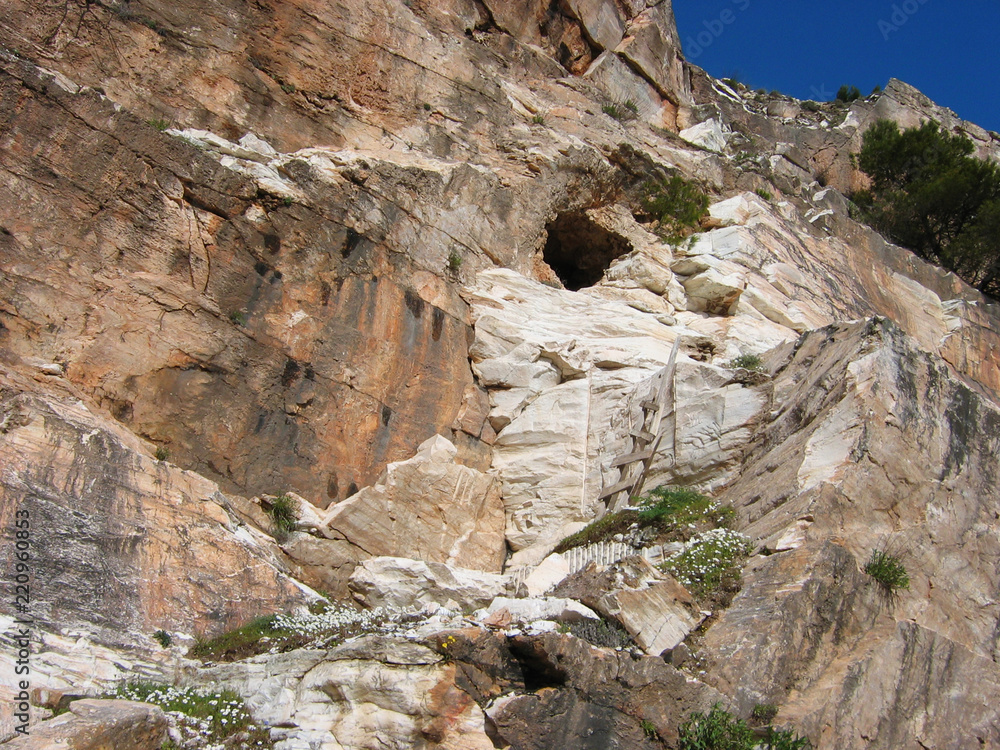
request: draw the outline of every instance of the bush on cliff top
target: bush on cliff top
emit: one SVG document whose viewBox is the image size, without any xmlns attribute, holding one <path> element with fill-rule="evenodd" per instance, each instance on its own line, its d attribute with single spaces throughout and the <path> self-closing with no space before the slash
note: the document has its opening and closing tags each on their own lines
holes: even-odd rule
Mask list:
<svg viewBox="0 0 1000 750">
<path fill-rule="evenodd" d="M 870 177 L 871 187 L 852 196 L 867 222 L 891 240 L 912 250 L 921 257 L 952 271 L 985 294 L 1000 296 L 1000 165 L 972 157 L 974 145 L 967 136 L 945 133 L 933 121 L 902 132 L 894 121 L 880 120 L 865 133 L 861 150 L 855 157 L 858 167 Z"/>
</svg>

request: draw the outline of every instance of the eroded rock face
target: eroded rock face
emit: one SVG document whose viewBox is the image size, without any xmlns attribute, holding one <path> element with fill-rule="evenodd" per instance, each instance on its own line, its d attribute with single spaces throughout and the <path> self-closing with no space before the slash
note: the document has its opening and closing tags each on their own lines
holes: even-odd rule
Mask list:
<svg viewBox="0 0 1000 750">
<path fill-rule="evenodd" d="M 212 635 L 267 611 L 282 611 L 315 599 L 315 594 L 291 578 L 280 551 L 265 534 L 240 524 L 227 511 L 228 500 L 213 482 L 149 456 L 148 446 L 110 419 L 106 420 L 71 398 L 25 392 L 30 382 L 7 373 L 2 378 L 0 409 L 0 520 L 13 529 L 16 512 L 27 513 L 33 532 L 30 553 L 34 586 L 30 612 L 40 626 L 81 630 L 110 645 L 145 643 L 152 632 L 161 629 Z M 13 569 L 15 546 L 7 545 L 0 553 L 3 567 Z"/>
<path fill-rule="evenodd" d="M 744 590 L 707 634 L 706 643 L 715 661 L 712 681 L 747 709 L 755 703 L 783 704 L 781 717 L 821 740 L 821 747 L 965 746 L 996 742 L 998 719 L 982 692 L 1000 679 L 996 664 L 996 601 L 984 592 L 997 590 L 995 523 L 1000 513 L 995 483 L 1000 472 L 1000 409 L 953 376 L 941 360 L 917 349 L 896 327 L 882 320 L 813 331 L 786 350 L 774 382 L 776 410 L 754 438 L 743 473 L 723 494 L 747 523 L 745 532 L 764 541 L 781 539 L 793 527 L 799 539 L 794 549 L 757 560 L 746 573 Z M 899 555 L 910 576 L 910 588 L 888 598 L 862 568 L 876 548 Z M 957 677 L 948 660 L 965 665 L 977 684 L 955 690 Z M 969 717 L 959 728 L 949 723 L 954 711 Z"/>
</svg>

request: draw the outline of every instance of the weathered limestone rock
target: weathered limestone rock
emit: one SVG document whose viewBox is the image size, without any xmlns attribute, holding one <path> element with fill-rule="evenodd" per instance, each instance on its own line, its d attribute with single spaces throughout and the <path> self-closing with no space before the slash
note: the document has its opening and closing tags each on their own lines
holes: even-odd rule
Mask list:
<svg viewBox="0 0 1000 750">
<path fill-rule="evenodd" d="M 331 508 L 323 521 L 321 532 L 330 539 L 346 541 L 361 556 L 398 556 L 490 572 L 500 572 L 504 558 L 504 517 L 499 484 L 494 477 L 455 462 L 457 450 L 446 438 L 435 436 L 422 444 L 413 458 L 389 465 L 379 482 Z"/>
<path fill-rule="evenodd" d="M 727 136 L 718 120 L 711 119 L 680 131 L 680 137 L 693 144 L 712 151 L 724 152 L 728 144 Z"/>
<path fill-rule="evenodd" d="M 167 737 L 167 721 L 162 709 L 148 704 L 121 700 L 81 700 L 70 703 L 70 712 L 31 727 L 30 736 L 14 739 L 3 746 L 12 750 L 60 750 L 66 748 L 77 750 L 106 750 L 110 748 L 128 748 L 132 750 L 159 750 Z"/>
<path fill-rule="evenodd" d="M 435 603 L 457 612 L 468 612 L 485 606 L 506 589 L 508 580 L 503 576 L 458 568 L 437 562 L 426 562 L 395 557 L 376 557 L 362 563 L 355 569 L 348 582 L 349 589 L 355 598 L 368 607 L 377 607 L 414 610 Z"/>
<path fill-rule="evenodd" d="M 619 621 L 643 650 L 654 656 L 673 648 L 683 641 L 705 618 L 687 590 L 669 575 L 662 574 L 641 557 L 629 557 L 599 572 L 593 565 L 569 577 L 553 590 L 553 595 L 575 598 L 605 616 Z"/>
</svg>

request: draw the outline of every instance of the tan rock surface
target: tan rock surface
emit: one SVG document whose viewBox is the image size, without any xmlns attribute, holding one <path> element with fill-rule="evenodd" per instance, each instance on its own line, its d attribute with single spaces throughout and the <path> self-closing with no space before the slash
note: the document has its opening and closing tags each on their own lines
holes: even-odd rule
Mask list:
<svg viewBox="0 0 1000 750">
<path fill-rule="evenodd" d="M 440 435 L 423 442 L 413 458 L 389 465 L 379 482 L 331 508 L 320 527 L 321 533 L 329 539 L 346 541 L 362 558 L 390 555 L 496 573 L 500 572 L 504 559 L 504 517 L 499 484 L 495 477 L 456 463 L 456 447 Z"/>
</svg>

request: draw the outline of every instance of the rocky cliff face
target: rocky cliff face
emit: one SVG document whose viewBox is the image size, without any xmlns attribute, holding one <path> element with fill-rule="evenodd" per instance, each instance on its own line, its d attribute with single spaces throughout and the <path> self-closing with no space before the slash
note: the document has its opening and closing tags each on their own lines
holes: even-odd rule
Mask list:
<svg viewBox="0 0 1000 750">
<path fill-rule="evenodd" d="M 1000 717 L 989 699 L 997 682 L 1000 316 L 996 303 L 855 222 L 842 192 L 861 184 L 848 159 L 869 124 L 884 116 L 908 126 L 929 118 L 973 138 L 982 157 L 998 158 L 1000 140 L 893 81 L 879 98 L 817 108 L 732 87 L 684 63 L 669 1 L 380 2 L 14 3 L 0 11 L 0 522 L 28 510 L 34 528 L 31 613 L 37 622 L 33 686 L 91 695 L 128 676 L 239 689 L 282 748 L 675 746 L 683 719 L 720 701 L 742 716 L 765 702 L 818 747 L 987 747 L 1000 741 Z M 753 548 L 738 597 L 705 620 L 681 585 L 642 561 L 594 571 L 553 599 L 537 599 L 574 570 L 554 545 L 605 511 L 600 498 L 677 340 L 676 426 L 647 483 L 698 486 L 732 507 Z M 150 640 L 158 628 L 184 639 L 215 635 L 260 615 L 305 607 L 319 591 L 371 605 L 431 606 L 411 632 L 206 668 Z M 710 214 L 688 242 L 664 242 L 641 206 L 647 180 L 675 172 L 700 182 L 712 196 Z M 642 648 L 614 653 L 557 631 L 599 617 L 581 599 L 622 624 Z M 903 552 L 912 588 L 887 600 L 861 568 L 873 548 Z M 279 492 L 298 502 L 296 528 L 278 535 L 265 511 Z M 764 373 L 729 368 L 739 354 L 762 355 Z M 13 569 L 11 537 L 4 537 L 2 569 Z M 0 667 L 14 674 L 9 640 Z"/>
</svg>

